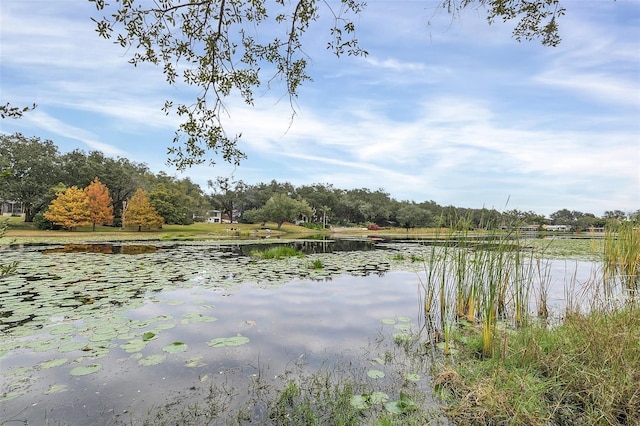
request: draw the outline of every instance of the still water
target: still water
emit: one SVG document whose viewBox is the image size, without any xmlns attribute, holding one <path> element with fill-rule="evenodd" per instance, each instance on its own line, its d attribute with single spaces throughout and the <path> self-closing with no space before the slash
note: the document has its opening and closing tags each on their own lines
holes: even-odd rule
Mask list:
<svg viewBox="0 0 640 426">
<path fill-rule="evenodd" d="M 214 391 L 223 398 L 229 412 L 249 405 L 255 422 L 263 415 L 253 397 L 256 386 L 276 387 L 291 374 L 321 370 L 338 371 L 370 367 L 373 360 L 393 346 L 393 335 L 402 330 L 409 332 L 419 330 L 421 322 L 420 300 L 424 268 L 414 262 L 394 262 L 391 255 L 399 250 L 420 250 L 420 245 L 409 244 L 374 247 L 369 243 L 355 249 L 312 248 L 305 242 L 307 257 L 259 262 L 247 255 L 248 247 L 234 248 L 203 243 L 146 247 L 138 245 L 65 250 L 63 246 L 2 249 L 2 262 L 19 260 L 18 274 L 0 281 L 0 361 L 2 370 L 0 423 L 93 425 L 97 424 L 138 424 L 169 403 L 178 407 L 205 399 Z M 594 266 L 588 262 L 555 261 L 548 266 L 553 277 L 548 294 L 550 305 L 560 307 L 566 297 L 567 272 L 577 282 L 588 279 Z M 424 366 L 419 385 L 429 391 L 428 366 Z M 314 270 L 312 260 L 319 259 L 324 267 Z"/>
</svg>

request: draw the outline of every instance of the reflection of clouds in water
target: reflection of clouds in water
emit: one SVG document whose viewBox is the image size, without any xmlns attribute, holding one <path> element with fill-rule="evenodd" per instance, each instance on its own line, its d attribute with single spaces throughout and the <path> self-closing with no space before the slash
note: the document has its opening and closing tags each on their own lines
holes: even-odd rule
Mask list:
<svg viewBox="0 0 640 426">
<path fill-rule="evenodd" d="M 284 286 L 265 288 L 246 283 L 232 291 L 200 287 L 201 282 L 193 281 L 182 284 L 195 287 L 159 292 L 140 302 L 145 304 L 121 314 L 131 320 L 145 320 L 168 315 L 174 318 L 153 322 L 145 328 L 133 330 L 138 336 L 160 324 L 173 323 L 175 328 L 158 331 L 156 337 L 140 352 L 143 357 L 158 354 L 166 355 L 166 360 L 157 366 L 139 367 L 138 361 L 119 347 L 112 348 L 105 357 L 94 360 L 89 358 L 81 363 L 72 363 L 75 358 L 88 354 L 78 351 L 67 353 L 13 353 L 3 358 L 3 366 L 34 365 L 41 361 L 64 357 L 70 358 L 67 364 L 38 373 L 39 381 L 33 385 L 25 397 L 3 403 L 2 417 L 23 410 L 27 400 L 33 404 L 24 417 L 35 421 L 43 418 L 46 410 L 51 418 L 77 419 L 101 419 L 101 412 L 108 410 L 109 416 L 127 410 L 138 417 L 146 415 L 148 409 L 176 399 L 185 402 L 190 398 L 202 398 L 210 383 L 217 388 L 228 385 L 240 390 L 237 403 L 244 398 L 256 374 L 272 379 L 298 363 L 304 363 L 310 371 L 338 362 L 368 363 L 366 351 L 380 330 L 395 332 L 390 326 L 382 326 L 381 319 L 402 316 L 411 317 L 416 324 L 419 314 L 420 275 L 412 272 L 389 272 L 382 276 L 357 277 L 345 275 L 335 277 L 330 281 L 312 281 L 295 279 Z M 574 275 L 577 283 L 588 282 L 595 272 L 591 262 L 551 261 L 549 271 L 552 278 L 548 293 L 549 307 L 563 307 L 566 287 Z M 240 334 L 251 340 L 244 346 L 213 348 L 206 343 L 214 338 L 233 337 Z M 68 372 L 77 365 L 99 362 L 104 367 L 97 373 L 82 377 L 71 377 Z M 176 341 L 187 343 L 188 351 L 176 354 L 164 354 L 161 347 Z M 181 323 L 187 314 L 199 314 L 218 318 L 213 322 Z M 50 395 L 43 395 L 50 384 L 68 384 L 68 391 Z M 190 368 L 185 365 L 193 357 L 201 357 L 202 366 Z M 125 344 L 125 340 L 117 340 L 118 345 Z M 582 291 L 578 284 L 575 291 Z"/>
<path fill-rule="evenodd" d="M 592 283 L 601 276 L 601 271 L 596 263 L 587 261 L 569 260 L 553 260 L 549 262 L 549 274 L 551 278 L 549 287 L 547 293 L 548 307 L 557 313 L 561 313 L 566 307 L 567 302 L 576 303 L 580 306 L 588 306 L 593 300 L 592 287 Z M 537 287 L 532 291 L 537 292 Z"/>
<path fill-rule="evenodd" d="M 106 409 L 112 414 L 126 410 L 144 416 L 150 407 L 158 406 L 173 398 L 184 398 L 184 393 L 194 386 L 229 383 L 239 389 L 250 385 L 254 375 L 264 373 L 273 378 L 300 362 L 312 370 L 337 362 L 360 362 L 368 342 L 382 327 L 380 319 L 397 316 L 415 316 L 419 313 L 416 293 L 418 278 L 414 273 L 391 273 L 381 277 L 375 276 L 365 277 L 341 276 L 325 282 L 295 280 L 286 285 L 265 289 L 246 284 L 231 292 L 195 287 L 156 293 L 141 306 L 122 314 L 131 320 L 146 320 L 169 315 L 174 318 L 151 322 L 147 327 L 135 330 L 139 339 L 143 332 L 154 329 L 158 324 L 173 323 L 175 328 L 159 331 L 140 353 L 144 357 L 162 353 L 162 347 L 176 341 L 188 344 L 187 352 L 166 355 L 165 361 L 158 365 L 141 367 L 131 354 L 118 347 L 111 348 L 107 356 L 96 360 L 88 359 L 82 363 L 100 362 L 104 367 L 97 373 L 82 377 L 69 377 L 69 371 L 79 363 L 70 363 L 47 371 L 28 397 L 54 417 L 68 419 L 100 418 L 100 412 Z M 251 340 L 244 346 L 213 348 L 206 343 L 214 338 L 235 336 L 240 334 Z M 188 313 L 217 317 L 217 322 L 180 323 Z M 52 383 L 69 383 L 68 390 L 59 394 L 42 395 Z M 185 365 L 192 357 L 201 357 L 202 366 L 191 368 Z M 30 408 L 28 417 L 42 418 L 39 408 Z M 85 353 L 77 351 L 66 355 L 71 360 Z M 39 357 L 35 354 L 29 363 L 38 363 Z M 116 340 L 119 347 L 125 340 Z M 18 402 L 9 404 L 17 409 Z"/>
</svg>

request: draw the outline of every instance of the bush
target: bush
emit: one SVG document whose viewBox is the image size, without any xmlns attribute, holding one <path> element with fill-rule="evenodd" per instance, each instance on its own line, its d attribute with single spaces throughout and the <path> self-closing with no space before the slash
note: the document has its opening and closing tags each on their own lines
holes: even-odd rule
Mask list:
<svg viewBox="0 0 640 426">
<path fill-rule="evenodd" d="M 41 213 L 34 215 L 33 222 L 37 229 L 44 230 L 59 230 L 63 228 L 59 225 L 57 225 L 50 221 L 46 219 L 42 213 Z"/>
<path fill-rule="evenodd" d="M 321 223 L 305 222 L 301 222 L 299 225 L 308 229 L 319 230 L 323 230 L 324 228 L 322 224 Z"/>
</svg>

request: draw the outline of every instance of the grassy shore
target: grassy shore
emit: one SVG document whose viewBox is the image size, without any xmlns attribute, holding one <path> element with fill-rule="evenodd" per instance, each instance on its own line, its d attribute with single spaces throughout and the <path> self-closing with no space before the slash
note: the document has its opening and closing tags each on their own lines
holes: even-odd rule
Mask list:
<svg viewBox="0 0 640 426">
<path fill-rule="evenodd" d="M 155 240 L 222 239 L 275 237 L 293 234 L 298 235 L 319 234 L 319 231 L 291 224 L 284 224 L 279 231 L 275 223 L 266 223 L 264 227 L 259 224 L 228 224 L 196 223 L 189 225 L 165 225 L 160 229 L 144 229 L 140 231 L 136 229 L 105 226 L 97 226 L 94 232 L 92 226 L 80 227 L 72 231 L 64 230 L 39 230 L 31 223 L 25 223 L 22 218 L 10 218 L 7 230 L 3 238 L 0 238 L 0 244 L 10 242 L 18 243 L 41 242 L 110 241 Z"/>
<path fill-rule="evenodd" d="M 628 307 L 609 312 L 602 311 L 568 317 L 558 327 L 532 326 L 512 332 L 503 331 L 499 337 L 501 344 L 496 357 L 482 358 L 482 340 L 479 333 L 467 333 L 458 357 L 446 360 L 441 366 L 435 380 L 435 388 L 447 406 L 447 414 L 457 425 L 640 425 L 640 308 Z"/>
</svg>

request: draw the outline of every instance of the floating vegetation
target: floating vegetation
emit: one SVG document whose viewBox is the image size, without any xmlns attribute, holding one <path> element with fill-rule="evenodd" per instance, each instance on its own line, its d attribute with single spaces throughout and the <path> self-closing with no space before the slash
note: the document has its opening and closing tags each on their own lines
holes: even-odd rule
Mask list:
<svg viewBox="0 0 640 426">
<path fill-rule="evenodd" d="M 138 364 L 142 366 L 148 366 L 160 364 L 161 362 L 165 360 L 166 356 L 164 355 L 157 354 L 155 355 L 151 355 L 138 361 Z"/>
<path fill-rule="evenodd" d="M 182 324 L 188 324 L 208 322 L 213 322 L 218 320 L 218 318 L 209 316 L 203 315 L 199 313 L 186 313 L 180 322 Z"/>
<path fill-rule="evenodd" d="M 372 369 L 367 371 L 367 376 L 371 378 L 377 379 L 385 377 L 385 373 L 383 371 L 374 369 Z"/>
<path fill-rule="evenodd" d="M 87 375 L 92 374 L 102 369 L 102 364 L 91 364 L 89 365 L 76 367 L 69 372 L 73 376 L 83 376 Z"/>
<path fill-rule="evenodd" d="M 212 347 L 221 347 L 240 346 L 246 344 L 251 340 L 249 338 L 244 336 L 238 335 L 238 336 L 222 338 L 215 338 L 209 341 L 207 344 Z"/>
<path fill-rule="evenodd" d="M 177 353 L 186 351 L 188 349 L 188 345 L 182 342 L 173 342 L 172 344 L 164 346 L 162 349 L 164 352 L 171 353 Z"/>
<path fill-rule="evenodd" d="M 257 257 L 263 259 L 273 259 L 278 260 L 291 257 L 300 257 L 304 256 L 304 253 L 295 249 L 291 247 L 285 246 L 275 246 L 277 247 L 272 247 L 265 250 L 251 250 L 251 257 Z"/>
</svg>

